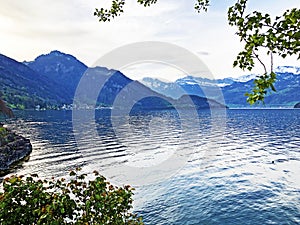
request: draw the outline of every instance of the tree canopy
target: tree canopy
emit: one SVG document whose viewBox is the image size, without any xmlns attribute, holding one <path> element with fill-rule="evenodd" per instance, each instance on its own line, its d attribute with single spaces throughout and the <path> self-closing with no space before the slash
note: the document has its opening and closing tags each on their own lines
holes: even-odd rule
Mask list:
<svg viewBox="0 0 300 225">
<path fill-rule="evenodd" d="M 276 80 L 276 75 L 273 68 L 273 57 L 275 54 L 283 58 L 294 55 L 300 59 L 300 9 L 294 8 L 286 10 L 282 15 L 278 15 L 273 19 L 270 14 L 264 13 L 257 11 L 246 13 L 247 5 L 248 0 L 237 0 L 235 4 L 229 8 L 227 13 L 229 25 L 235 27 L 237 31 L 236 34 L 240 37 L 240 41 L 244 43 L 244 49 L 240 52 L 238 54 L 235 61 L 233 63 L 233 67 L 237 66 L 242 69 L 251 71 L 254 67 L 255 63 L 259 63 L 263 68 L 263 72 L 254 81 L 254 86 L 251 92 L 244 95 L 248 96 L 247 101 L 251 104 L 258 102 L 263 102 L 267 93 L 271 91 L 276 91 L 274 84 Z M 113 0 L 110 9 L 99 8 L 101 9 L 95 9 L 94 15 L 97 16 L 100 22 L 106 22 L 120 15 L 125 11 L 123 9 L 126 2 L 125 0 Z M 210 6 L 210 0 L 196 0 L 194 7 L 197 12 L 207 11 Z M 261 59 L 260 50 L 265 49 L 270 61 L 270 68 L 267 68 L 266 63 Z M 153 4 L 157 3 L 157 0 L 137 0 L 137 2 L 146 7 L 150 6 Z"/>
</svg>

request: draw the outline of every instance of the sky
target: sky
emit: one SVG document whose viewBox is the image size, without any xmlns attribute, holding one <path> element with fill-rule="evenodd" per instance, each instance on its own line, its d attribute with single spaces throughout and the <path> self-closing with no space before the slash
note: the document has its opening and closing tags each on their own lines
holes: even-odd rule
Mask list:
<svg viewBox="0 0 300 225">
<path fill-rule="evenodd" d="M 126 5 L 124 9 L 124 14 L 107 23 L 101 23 L 93 16 L 94 8 L 109 7 L 111 0 L 0 0 L 0 53 L 20 61 L 30 61 L 42 54 L 46 54 L 53 50 L 57 50 L 73 55 L 88 66 L 94 66 L 98 59 L 105 54 L 119 47 L 136 42 L 159 41 L 177 45 L 197 55 L 215 78 L 232 77 L 237 77 L 241 75 L 257 73 L 263 73 L 262 67 L 257 64 L 253 71 L 243 71 L 232 66 L 234 59 L 243 46 L 235 34 L 235 29 L 227 25 L 227 9 L 235 0 L 212 0 L 208 13 L 197 14 L 193 7 L 196 0 L 158 0 L 158 3 L 148 8 L 144 8 L 134 0 L 126 0 Z M 182 71 L 163 64 L 157 64 L 132 65 L 124 69 L 125 75 L 135 79 L 147 76 L 158 77 L 173 80 L 185 75 Z M 300 7 L 300 0 L 266 0 L 262 1 L 250 0 L 248 10 L 258 10 L 269 13 L 274 16 L 282 14 L 287 8 Z M 295 56 L 282 59 L 275 56 L 274 65 L 279 66 L 287 65 L 300 66 Z M 261 57 L 269 64 L 268 58 Z"/>
</svg>

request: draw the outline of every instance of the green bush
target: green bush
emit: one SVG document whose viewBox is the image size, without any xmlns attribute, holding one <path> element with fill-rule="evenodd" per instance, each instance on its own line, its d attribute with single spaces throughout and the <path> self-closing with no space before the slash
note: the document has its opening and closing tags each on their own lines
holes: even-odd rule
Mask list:
<svg viewBox="0 0 300 225">
<path fill-rule="evenodd" d="M 8 132 L 6 128 L 4 128 L 1 124 L 0 126 L 0 135 L 1 137 L 7 135 Z"/>
<path fill-rule="evenodd" d="M 87 174 L 79 174 L 79 169 L 70 172 L 70 178 L 67 180 L 63 178 L 59 179 L 53 178 L 49 180 L 45 179 L 39 179 L 37 175 L 23 176 L 14 176 L 4 179 L 3 184 L 4 193 L 0 193 L 0 224 L 5 225 L 16 224 L 45 224 L 49 225 L 74 224 L 94 224 L 131 225 L 139 225 L 143 224 L 142 219 L 129 211 L 132 209 L 132 202 L 133 188 L 126 186 L 122 188 L 111 185 L 103 176 L 99 175 L 97 171 L 94 171 L 94 180 L 87 181 Z"/>
</svg>

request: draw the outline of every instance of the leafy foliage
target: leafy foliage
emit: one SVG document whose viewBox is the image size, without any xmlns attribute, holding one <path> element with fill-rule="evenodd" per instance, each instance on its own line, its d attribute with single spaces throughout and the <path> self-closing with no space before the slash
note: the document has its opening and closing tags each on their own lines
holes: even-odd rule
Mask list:
<svg viewBox="0 0 300 225">
<path fill-rule="evenodd" d="M 207 11 L 209 6 L 210 6 L 209 2 L 211 1 L 209 0 L 197 0 L 195 4 L 195 8 L 198 13 L 199 13 L 203 10 L 206 12 Z"/>
<path fill-rule="evenodd" d="M 101 8 L 99 11 L 96 7 L 94 14 L 94 15 L 99 17 L 99 21 L 110 21 L 110 18 L 113 18 L 120 15 L 122 12 L 123 14 L 123 7 L 125 3 L 125 0 L 113 0 L 112 3 L 111 7 L 112 8 L 108 9 Z"/>
<path fill-rule="evenodd" d="M 295 8 L 287 10 L 281 16 L 277 16 L 273 21 L 270 15 L 255 11 L 249 14 L 245 14 L 248 0 L 237 0 L 235 4 L 228 9 L 228 19 L 229 25 L 234 26 L 238 29 L 236 34 L 240 37 L 240 41 L 245 43 L 244 49 L 237 55 L 237 59 L 234 61 L 233 66 L 238 66 L 242 69 L 251 71 L 255 65 L 255 61 L 257 61 L 264 67 L 264 73 L 254 81 L 254 87 L 251 93 L 245 93 L 248 97 L 247 101 L 251 104 L 262 101 L 263 102 L 266 95 L 269 90 L 275 91 L 274 84 L 276 80 L 276 76 L 273 70 L 273 54 L 276 54 L 284 58 L 289 55 L 296 55 L 300 60 L 300 9 Z M 114 0 L 110 10 L 101 9 L 101 10 L 96 9 L 95 16 L 99 17 L 99 21 L 109 21 L 110 19 L 120 15 L 123 11 L 125 0 Z M 267 53 L 270 57 L 271 63 L 271 67 L 268 71 L 258 53 L 261 48 L 267 49 Z M 196 12 L 207 11 L 210 4 L 210 0 L 196 0 L 195 7 Z M 149 6 L 157 2 L 157 0 L 138 0 L 136 1 L 145 6 Z"/>
<path fill-rule="evenodd" d="M 248 102 L 252 105 L 253 104 L 256 102 L 262 101 L 263 102 L 265 97 L 267 93 L 267 90 L 270 89 L 275 92 L 276 92 L 274 85 L 276 78 L 276 74 L 273 72 L 271 72 L 269 76 L 267 73 L 266 73 L 258 78 L 257 77 L 254 81 L 254 87 L 252 91 L 252 93 L 246 93 L 245 96 L 248 96 L 247 101 Z"/>
<path fill-rule="evenodd" d="M 288 55 L 297 55 L 300 60 L 300 9 L 296 9 L 296 8 L 288 10 L 281 16 L 277 16 L 273 22 L 270 15 L 255 11 L 249 14 L 245 15 L 245 12 L 247 0 L 238 0 L 228 11 L 228 20 L 230 25 L 237 27 L 237 34 L 242 42 L 245 42 L 244 50 L 239 53 L 233 65 L 238 66 L 242 69 L 252 70 L 255 64 L 255 59 L 264 67 L 264 74 L 258 77 L 254 82 L 254 87 L 251 93 L 245 93 L 248 97 L 247 101 L 251 104 L 264 100 L 268 90 L 276 91 L 274 84 L 276 80 L 276 75 L 273 70 L 273 54 L 277 54 L 284 58 Z M 271 66 L 269 73 L 258 53 L 261 48 L 267 49 L 267 54 L 270 56 Z"/>
<path fill-rule="evenodd" d="M 121 15 L 124 11 L 123 8 L 125 4 L 125 0 L 113 0 L 111 5 L 110 9 L 100 8 L 101 9 L 96 8 L 94 14 L 94 16 L 97 16 L 100 22 L 104 22 L 109 21 L 114 18 Z M 209 5 L 210 0 L 196 0 L 195 7 L 194 7 L 197 12 L 201 12 L 202 10 L 207 11 L 210 4 Z M 157 3 L 157 0 L 137 0 L 137 2 L 145 7 L 151 6 L 153 4 Z"/>
<path fill-rule="evenodd" d="M 26 177 L 22 176 L 12 176 L 5 179 L 3 183 L 4 193 L 0 193 L 0 223 L 4 225 L 15 224 L 87 224 L 99 224 L 134 225 L 143 224 L 142 219 L 128 211 L 132 208 L 132 194 L 133 188 L 126 186 L 123 188 L 116 187 L 107 182 L 105 178 L 94 171 L 95 180 L 86 181 L 87 174 L 79 174 L 79 168 L 75 171 L 71 171 L 69 181 L 63 178 L 59 179 L 41 180 L 34 174 Z"/>
</svg>

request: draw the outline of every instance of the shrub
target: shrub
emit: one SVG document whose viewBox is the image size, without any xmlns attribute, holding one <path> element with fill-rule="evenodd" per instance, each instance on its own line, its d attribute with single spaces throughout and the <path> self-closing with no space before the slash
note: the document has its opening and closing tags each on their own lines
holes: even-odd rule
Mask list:
<svg viewBox="0 0 300 225">
<path fill-rule="evenodd" d="M 13 224 L 15 225 L 20 224 L 49 224 L 53 225 L 70 224 L 94 224 L 133 225 L 139 225 L 143 224 L 142 219 L 129 211 L 132 209 L 132 197 L 134 189 L 129 186 L 119 187 L 114 186 L 107 182 L 105 178 L 94 171 L 94 180 L 87 181 L 86 174 L 79 174 L 79 169 L 70 172 L 70 178 L 67 180 L 63 178 L 55 179 L 56 178 L 40 180 L 36 174 L 25 176 L 14 176 L 4 179 L 3 184 L 4 193 L 0 193 L 0 224 L 6 225 Z"/>
</svg>

